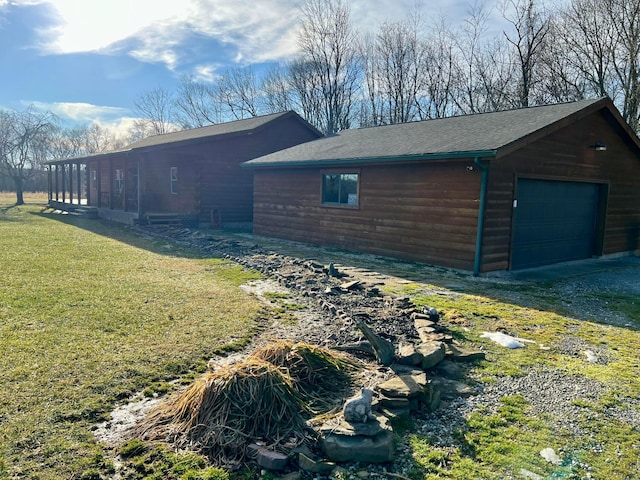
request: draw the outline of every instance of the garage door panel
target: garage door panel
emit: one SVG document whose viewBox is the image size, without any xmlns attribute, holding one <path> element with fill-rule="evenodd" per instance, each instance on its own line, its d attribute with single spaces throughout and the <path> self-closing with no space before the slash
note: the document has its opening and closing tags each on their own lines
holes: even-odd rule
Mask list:
<svg viewBox="0 0 640 480">
<path fill-rule="evenodd" d="M 526 268 L 566 261 L 588 258 L 594 254 L 595 242 L 595 227 L 597 211 L 599 186 L 597 184 L 543 180 L 519 179 L 517 186 L 517 197 L 518 201 L 515 216 L 512 250 L 512 269 Z"/>
</svg>

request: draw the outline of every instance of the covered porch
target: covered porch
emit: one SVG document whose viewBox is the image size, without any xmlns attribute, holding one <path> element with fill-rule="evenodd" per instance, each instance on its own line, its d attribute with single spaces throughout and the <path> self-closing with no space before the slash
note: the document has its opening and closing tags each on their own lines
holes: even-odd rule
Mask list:
<svg viewBox="0 0 640 480">
<path fill-rule="evenodd" d="M 141 216 L 140 160 L 129 160 L 127 152 L 113 152 L 109 153 L 47 162 L 48 184 L 48 203 L 49 207 L 69 212 L 86 211 L 97 212 L 96 216 L 129 224 L 137 224 Z"/>
</svg>

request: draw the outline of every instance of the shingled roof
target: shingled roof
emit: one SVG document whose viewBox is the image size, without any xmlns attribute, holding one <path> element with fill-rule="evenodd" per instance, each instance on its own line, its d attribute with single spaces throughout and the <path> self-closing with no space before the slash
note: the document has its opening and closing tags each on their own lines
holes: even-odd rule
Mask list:
<svg viewBox="0 0 640 480">
<path fill-rule="evenodd" d="M 71 158 L 60 159 L 44 162 L 48 164 L 58 164 L 67 163 L 71 160 L 82 160 L 100 157 L 107 157 L 137 150 L 172 145 L 178 145 L 182 142 L 190 142 L 223 138 L 233 135 L 246 134 L 251 133 L 277 119 L 291 116 L 297 118 L 320 135 L 323 135 L 293 111 L 284 112 L 254 117 L 197 128 L 162 134 L 154 135 L 133 143 L 121 149 Z"/>
<path fill-rule="evenodd" d="M 291 115 L 297 115 L 292 111 L 266 115 L 233 121 L 197 128 L 162 134 L 150 136 L 129 145 L 126 149 L 134 149 L 194 140 L 247 132 L 257 129 L 280 117 Z"/>
<path fill-rule="evenodd" d="M 602 108 L 615 109 L 608 98 L 573 102 L 490 113 L 468 115 L 400 124 L 343 131 L 333 136 L 315 140 L 245 162 L 242 166 L 259 167 L 344 164 L 368 162 L 385 162 L 424 158 L 455 158 L 476 156 L 481 157 L 495 156 L 500 150 L 540 131 L 546 131 L 550 126 L 562 124 L 565 119 L 578 118 Z"/>
</svg>

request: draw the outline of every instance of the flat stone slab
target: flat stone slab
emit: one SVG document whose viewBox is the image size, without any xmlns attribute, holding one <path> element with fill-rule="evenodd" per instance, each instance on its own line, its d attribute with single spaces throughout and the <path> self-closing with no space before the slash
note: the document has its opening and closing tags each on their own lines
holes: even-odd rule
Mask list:
<svg viewBox="0 0 640 480">
<path fill-rule="evenodd" d="M 328 459 L 332 461 L 339 462 L 356 461 L 364 463 L 384 463 L 393 461 L 394 451 L 393 433 L 390 431 L 384 431 L 373 437 L 353 437 L 334 434 L 328 434 L 320 439 L 320 443 Z"/>
<path fill-rule="evenodd" d="M 456 380 L 463 378 L 464 374 L 463 367 L 458 363 L 456 363 L 446 358 L 436 366 L 436 371 L 441 375 L 449 379 Z"/>
<path fill-rule="evenodd" d="M 477 391 L 472 387 L 464 383 L 455 380 L 451 380 L 441 377 L 436 377 L 431 379 L 434 388 L 441 393 L 442 398 L 449 400 L 459 397 L 463 397 L 465 398 L 477 394 Z"/>
<path fill-rule="evenodd" d="M 298 457 L 298 464 L 300 468 L 304 470 L 312 473 L 329 474 L 332 470 L 336 468 L 337 464 L 333 462 L 325 461 L 315 458 L 310 454 L 300 453 Z"/>
<path fill-rule="evenodd" d="M 320 427 L 319 432 L 326 435 L 333 434 L 350 437 L 361 436 L 373 437 L 385 431 L 392 431 L 392 427 L 389 425 L 387 417 L 380 415 L 376 415 L 375 419 L 371 419 L 364 423 L 352 423 L 348 422 L 341 416 L 330 420 L 326 422 Z"/>
<path fill-rule="evenodd" d="M 381 405 L 384 407 L 392 409 L 403 408 L 409 408 L 410 404 L 410 400 L 408 398 L 392 397 L 384 397 L 384 396 L 379 399 L 380 406 Z"/>
<path fill-rule="evenodd" d="M 422 328 L 435 328 L 437 324 L 434 322 L 428 319 L 415 319 L 414 321 L 414 325 L 417 331 L 418 330 Z"/>
<path fill-rule="evenodd" d="M 382 408 L 381 413 L 391 420 L 398 419 L 402 419 L 407 420 L 411 418 L 411 411 L 409 407 L 404 408 Z"/>
<path fill-rule="evenodd" d="M 415 349 L 424 356 L 420 367 L 425 370 L 435 367 L 439 363 L 445 358 L 446 349 L 444 342 L 424 342 Z"/>
<path fill-rule="evenodd" d="M 409 374 L 401 374 L 391 378 L 377 387 L 381 394 L 387 397 L 396 398 L 404 398 L 409 399 L 414 398 L 422 394 L 427 383 L 426 373 L 420 372 L 421 373 Z"/>
<path fill-rule="evenodd" d="M 270 470 L 283 470 L 286 466 L 288 462 L 288 456 L 278 452 L 269 449 L 263 446 L 255 444 L 251 444 L 248 448 L 248 453 L 251 458 L 254 458 L 258 465 L 263 468 Z"/>
<path fill-rule="evenodd" d="M 478 360 L 484 360 L 486 356 L 485 352 L 477 350 L 468 350 L 458 346 L 450 344 L 446 344 L 446 357 L 450 360 L 457 362 L 472 362 Z"/>
<path fill-rule="evenodd" d="M 405 365 L 411 365 L 415 366 L 421 364 L 423 357 L 423 355 L 418 352 L 413 344 L 408 343 L 406 344 L 402 344 L 398 347 L 397 358 L 398 363 Z"/>
</svg>

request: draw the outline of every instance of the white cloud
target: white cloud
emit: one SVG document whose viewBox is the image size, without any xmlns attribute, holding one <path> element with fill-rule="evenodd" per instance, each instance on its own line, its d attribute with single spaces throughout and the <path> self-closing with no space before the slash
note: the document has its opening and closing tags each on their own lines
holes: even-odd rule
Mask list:
<svg viewBox="0 0 640 480">
<path fill-rule="evenodd" d="M 223 67 L 221 64 L 203 64 L 201 65 L 197 65 L 193 70 L 193 76 L 194 80 L 198 82 L 211 83 L 220 78 L 220 74 L 216 72 Z"/>
<path fill-rule="evenodd" d="M 185 13 L 179 2 L 171 2 L 152 0 L 111 0 L 107 2 L 100 0 L 41 0 L 41 3 L 50 4 L 58 15 L 58 24 L 50 29 L 40 32 L 47 41 L 41 46 L 51 53 L 67 53 L 99 51 L 107 48 L 117 42 L 136 35 L 149 25 L 184 21 Z"/>
<path fill-rule="evenodd" d="M 172 68 L 178 61 L 177 49 L 192 36 L 210 38 L 236 49 L 248 60 L 278 58 L 293 51 L 290 30 L 296 25 L 291 13 L 296 0 L 269 0 L 257 2 L 239 2 L 235 0 L 186 0 L 180 1 L 134 0 L 27 0 L 16 0 L 19 5 L 48 4 L 56 14 L 55 25 L 39 32 L 41 39 L 40 47 L 45 53 L 54 54 L 107 51 L 126 40 L 136 45 L 130 53 L 142 61 L 164 63 Z"/>
<path fill-rule="evenodd" d="M 81 123 L 90 122 L 102 122 L 117 119 L 128 113 L 127 109 L 117 107 L 99 106 L 86 103 L 80 103 L 58 102 L 51 103 L 39 102 L 22 102 L 33 106 L 40 110 L 47 110 L 52 112 L 63 120 L 70 120 Z"/>
<path fill-rule="evenodd" d="M 20 2 L 49 4 L 57 14 L 56 25 L 40 32 L 42 36 L 41 48 L 47 53 L 55 54 L 104 51 L 129 45 L 134 45 L 129 53 L 138 60 L 154 63 L 163 63 L 173 70 L 189 53 L 190 41 L 214 40 L 228 49 L 226 61 L 233 60 L 238 63 L 246 64 L 287 58 L 296 52 L 301 0 L 263 0 L 252 2 L 233 0 L 184 0 L 180 1 L 134 0 L 14 0 Z M 421 4 L 415 0 L 348 0 L 355 26 L 361 30 L 374 30 L 384 21 L 396 21 L 406 17 L 407 13 Z M 458 10 L 468 0 L 439 0 L 428 3 L 429 12 L 442 11 L 441 5 Z"/>
<path fill-rule="evenodd" d="M 161 64 L 173 71 L 179 70 L 181 66 L 205 63 L 223 65 L 234 63 L 240 65 L 288 59 L 297 52 L 297 35 L 300 22 L 300 6 L 305 0 L 261 0 L 253 2 L 233 0 L 13 0 L 11 4 L 47 4 L 55 15 L 50 28 L 39 31 L 41 41 L 39 48 L 46 54 L 59 54 L 89 52 L 123 52 L 142 62 Z M 448 18 L 461 18 L 467 12 L 469 0 L 373 0 L 344 0 L 350 8 L 355 27 L 362 31 L 375 31 L 384 21 L 396 21 L 407 18 L 408 13 L 417 8 L 425 15 L 439 16 L 446 11 Z M 215 69 L 196 71 L 201 78 L 214 78 Z M 0 0 L 0 6 L 5 5 L 8 0 Z"/>
<path fill-rule="evenodd" d="M 85 124 L 95 123 L 111 132 L 117 138 L 126 139 L 134 128 L 136 121 L 140 120 L 139 118 L 128 116 L 130 112 L 125 108 L 101 106 L 84 103 L 54 102 L 55 103 L 35 102 L 29 102 L 27 103 L 42 111 L 50 111 L 59 117 L 63 123 L 70 122 L 70 125 Z"/>
</svg>

